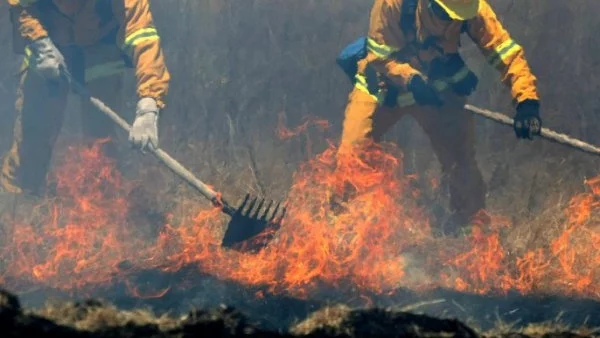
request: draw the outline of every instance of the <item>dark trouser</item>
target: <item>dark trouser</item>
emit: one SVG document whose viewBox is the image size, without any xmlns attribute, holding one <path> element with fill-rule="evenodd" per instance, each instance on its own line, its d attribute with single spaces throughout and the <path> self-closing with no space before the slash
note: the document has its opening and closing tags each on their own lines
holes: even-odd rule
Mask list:
<svg viewBox="0 0 600 338">
<path fill-rule="evenodd" d="M 51 161 L 52 151 L 63 123 L 67 101 L 68 88 L 65 83 L 50 85 L 37 74 L 25 68 L 21 77 L 15 106 L 17 115 L 14 127 L 12 148 L 4 158 L 0 178 L 0 184 L 5 191 L 16 193 L 26 192 L 35 195 L 43 194 L 46 183 L 46 177 Z M 77 54 L 67 49 L 63 51 L 73 76 L 85 82 L 91 93 L 116 111 L 120 111 L 121 105 L 122 73 L 125 67 L 118 49 L 113 46 L 100 45 L 89 47 Z M 81 109 L 82 130 L 86 143 L 105 138 L 114 138 L 115 132 L 113 122 L 99 112 L 88 102 L 82 102 Z M 104 145 L 104 152 L 109 156 L 116 156 L 116 148 L 113 142 L 109 142 Z"/>
<path fill-rule="evenodd" d="M 379 142 L 387 130 L 403 117 L 409 115 L 415 118 L 428 136 L 434 151 L 442 167 L 443 177 L 449 188 L 451 196 L 450 205 L 455 214 L 453 227 L 467 226 L 472 216 L 485 207 L 486 187 L 476 161 L 474 148 L 475 138 L 474 117 L 462 110 L 465 100 L 455 96 L 450 96 L 445 106 L 440 109 L 419 106 L 397 107 L 392 108 L 378 105 L 375 98 L 359 89 L 355 88 L 349 96 L 349 101 L 346 108 L 339 156 L 344 156 L 343 153 L 352 149 L 358 144 L 365 141 L 371 141 Z M 454 232 L 458 229 L 443 229 L 449 232 Z"/>
</svg>

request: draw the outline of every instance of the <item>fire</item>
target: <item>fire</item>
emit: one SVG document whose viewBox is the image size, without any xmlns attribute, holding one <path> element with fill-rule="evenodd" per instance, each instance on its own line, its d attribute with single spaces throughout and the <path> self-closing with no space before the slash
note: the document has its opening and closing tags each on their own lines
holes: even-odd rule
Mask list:
<svg viewBox="0 0 600 338">
<path fill-rule="evenodd" d="M 501 294 L 513 291 L 525 294 L 534 292 L 553 293 L 600 298 L 600 224 L 597 217 L 600 206 L 600 177 L 586 181 L 587 191 L 573 197 L 564 215 L 565 220 L 559 233 L 548 241 L 525 249 L 515 247 L 508 238 L 512 225 L 505 218 L 482 213 L 482 222 L 473 223 L 464 237 L 446 238 L 435 236 L 426 211 L 417 204 L 418 191 L 414 187 L 414 177 L 403 173 L 401 152 L 393 145 L 369 146 L 365 152 L 351 151 L 340 153 L 333 145 L 301 165 L 294 176 L 287 203 L 290 207 L 281 229 L 269 245 L 256 255 L 244 254 L 219 247 L 225 217 L 215 208 L 200 209 L 193 217 L 171 217 L 155 239 L 145 238 L 139 228 L 128 219 L 129 206 L 127 196 L 134 185 L 121 177 L 112 161 L 103 156 L 100 142 L 90 148 L 72 147 L 56 172 L 57 200 L 45 201 L 43 221 L 34 224 L 23 220 L 13 223 L 9 239 L 1 250 L 0 282 L 11 289 L 46 287 L 66 291 L 93 290 L 122 281 L 133 294 L 143 298 L 162 297 L 174 285 L 165 285 L 148 290 L 128 278 L 132 272 L 150 269 L 172 272 L 193 266 L 204 273 L 250 286 L 264 286 L 269 293 L 283 293 L 297 297 L 310 297 L 326 289 L 360 298 L 369 294 L 388 294 L 402 288 L 424 291 L 440 287 L 481 294 Z M 334 207 L 332 201 L 348 192 L 349 198 Z"/>
<path fill-rule="evenodd" d="M 302 124 L 292 129 L 285 127 L 286 118 L 284 114 L 279 114 L 279 120 L 278 126 L 276 132 L 279 138 L 279 139 L 283 140 L 291 138 L 299 135 L 306 132 L 310 126 L 314 125 L 321 131 L 327 130 L 330 126 L 328 121 L 323 119 L 313 118 L 305 118 Z"/>
<path fill-rule="evenodd" d="M 410 197 L 412 193 L 405 182 L 396 176 L 400 171 L 400 162 L 396 157 L 381 151 L 374 155 L 389 170 L 381 171 L 368 166 L 358 157 L 350 159 L 346 164 L 348 170 L 353 171 L 353 175 L 347 176 L 343 172 L 333 173 L 335 149 L 330 148 L 326 152 L 310 161 L 301 167 L 295 177 L 295 184 L 291 189 L 288 204 L 292 206 L 286 217 L 284 225 L 274 241 L 263 251 L 256 255 L 243 255 L 224 251 L 218 247 L 211 224 L 216 215 L 206 212 L 195 218 L 195 224 L 183 224 L 176 226 L 169 226 L 166 243 L 179 243 L 168 259 L 178 264 L 198 264 L 202 270 L 223 278 L 235 280 L 241 283 L 255 285 L 267 285 L 271 292 L 287 292 L 299 297 L 305 296 L 325 285 L 336 287 L 352 286 L 383 292 L 394 290 L 400 286 L 404 273 L 404 262 L 401 256 L 404 249 L 416 245 L 427 237 L 430 230 L 427 222 L 421 222 L 422 214 Z M 329 198 L 341 181 L 363 192 L 348 205 L 346 211 L 336 216 L 330 211 Z M 399 196 L 403 196 L 404 204 L 397 204 Z"/>
<path fill-rule="evenodd" d="M 4 282 L 10 287 L 19 287 L 23 285 L 42 285 L 66 291 L 111 283 L 118 270 L 116 264 L 128 257 L 134 256 L 138 249 L 143 247 L 132 228 L 126 226 L 128 208 L 127 193 L 130 187 L 116 172 L 114 163 L 101 153 L 102 144 L 108 140 L 103 140 L 88 148 L 70 147 L 62 166 L 57 169 L 59 174 L 55 177 L 56 191 L 59 198 L 43 202 L 48 212 L 38 225 L 24 219 L 12 224 L 12 236 L 2 251 L 2 256 L 4 264 L 2 274 Z"/>
</svg>

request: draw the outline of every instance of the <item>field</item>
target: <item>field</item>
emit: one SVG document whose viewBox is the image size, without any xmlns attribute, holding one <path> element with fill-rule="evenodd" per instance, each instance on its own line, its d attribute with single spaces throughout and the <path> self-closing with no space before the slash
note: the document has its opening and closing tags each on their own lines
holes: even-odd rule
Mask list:
<svg viewBox="0 0 600 338">
<path fill-rule="evenodd" d="M 482 119 L 477 120 L 477 158 L 488 187 L 488 210 L 495 222 L 463 239 L 436 238 L 430 233 L 447 213 L 447 191 L 440 181 L 439 165 L 426 136 L 414 121 L 405 118 L 386 135 L 387 149 L 374 155 L 387 165 L 378 173 L 348 172 L 357 185 L 365 188 L 367 198 L 352 206 L 348 217 L 331 221 L 324 212 L 333 151 L 340 135 L 343 112 L 350 86 L 334 62 L 340 48 L 365 32 L 371 1 L 345 0 L 316 1 L 312 0 L 156 0 L 151 2 L 173 80 L 168 101 L 160 122 L 161 147 L 230 200 L 238 202 L 246 192 L 290 202 L 290 220 L 277 243 L 258 256 L 239 255 L 216 247 L 224 220 L 203 199 L 150 157 L 132 152 L 120 132 L 122 177 L 114 164 L 95 149 L 81 148 L 79 121 L 86 116 L 73 99 L 56 150 L 51 177 L 58 183 L 59 198 L 16 203 L 7 197 L 0 201 L 2 227 L 0 277 L 2 286 L 19 295 L 25 307 L 41 309 L 47 300 L 79 300 L 97 296 L 126 309 L 150 305 L 158 312 L 186 312 L 190 307 L 211 308 L 223 303 L 240 309 L 251 318 L 269 323 L 270 328 L 285 329 L 322 307 L 342 303 L 358 308 L 387 307 L 403 308 L 423 301 L 417 310 L 440 317 L 455 317 L 485 332 L 504 322 L 514 323 L 514 331 L 536 322 L 554 321 L 574 327 L 600 325 L 593 315 L 600 309 L 600 242 L 598 158 L 544 141 L 517 141 L 511 129 Z M 594 144 L 600 144 L 599 83 L 595 77 L 600 49 L 596 17 L 600 4 L 593 1 L 489 0 L 514 38 L 524 47 L 540 87 L 544 125 Z M 466 40 L 462 51 L 481 83 L 469 103 L 513 115 L 510 97 L 472 43 Z M 0 135 L 0 151 L 10 147 L 19 58 L 8 47 L 0 50 Z M 5 2 L 0 5 L 0 44 L 10 46 L 10 27 Z M 136 100 L 131 77 L 127 79 L 125 119 L 131 120 Z"/>
</svg>

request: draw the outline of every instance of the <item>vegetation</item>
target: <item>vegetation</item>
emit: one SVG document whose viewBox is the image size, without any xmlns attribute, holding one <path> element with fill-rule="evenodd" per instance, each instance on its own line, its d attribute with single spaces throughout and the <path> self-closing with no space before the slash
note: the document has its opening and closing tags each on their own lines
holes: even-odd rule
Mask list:
<svg viewBox="0 0 600 338">
<path fill-rule="evenodd" d="M 366 31 L 371 2 L 355 0 L 297 0 L 152 0 L 152 6 L 173 79 L 167 107 L 160 120 L 161 146 L 200 177 L 235 201 L 248 192 L 284 199 L 298 164 L 321 152 L 339 137 L 349 84 L 333 61 L 342 47 Z M 600 145 L 600 96 L 600 83 L 594 73 L 598 67 L 600 39 L 598 35 L 600 3 L 596 1 L 526 0 L 490 0 L 507 29 L 525 49 L 533 70 L 538 77 L 542 99 L 542 116 L 545 126 Z M 478 118 L 477 157 L 489 187 L 489 207 L 492 212 L 510 217 L 516 223 L 511 237 L 516 246 L 529 247 L 560 231 L 562 212 L 570 197 L 583 189 L 582 180 L 598 175 L 599 159 L 539 140 L 533 142 L 517 141 L 511 129 Z M 143 204 L 156 212 L 187 212 L 191 202 L 204 203 L 150 157 L 132 153 L 126 143 L 126 135 L 119 134 L 127 175 L 146 184 Z M 20 59 L 12 53 L 10 29 L 6 2 L 0 2 L 0 13 L 0 68 L 0 152 L 10 147 L 15 91 Z M 439 175 L 438 165 L 425 135 L 411 119 L 405 119 L 387 135 L 387 140 L 397 142 L 404 150 L 404 166 L 409 173 L 417 173 L 424 188 Z M 510 98 L 494 70 L 487 66 L 473 45 L 465 40 L 463 51 L 473 69 L 480 77 L 480 87 L 470 100 L 473 104 L 513 115 Z M 56 149 L 58 155 L 79 136 L 79 119 L 86 115 L 72 104 Z M 132 78 L 125 89 L 128 109 L 120 113 L 131 121 L 135 99 Z M 425 191 L 425 202 L 444 205 L 447 198 L 443 190 L 434 192 Z M 292 129 L 307 122 L 307 130 L 289 138 L 278 134 L 282 126 Z M 328 120 L 328 128 L 322 129 L 310 122 L 318 119 Z"/>
</svg>

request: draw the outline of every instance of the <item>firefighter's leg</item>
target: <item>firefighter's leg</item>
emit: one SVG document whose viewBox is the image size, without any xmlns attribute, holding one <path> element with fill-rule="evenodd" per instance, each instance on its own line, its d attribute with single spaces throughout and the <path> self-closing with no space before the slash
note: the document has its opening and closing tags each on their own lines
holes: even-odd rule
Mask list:
<svg viewBox="0 0 600 338">
<path fill-rule="evenodd" d="M 412 114 L 420 124 L 430 139 L 431 144 L 442 167 L 444 181 L 448 184 L 450 193 L 450 206 L 453 212 L 451 220 L 444 225 L 444 232 L 450 234 L 456 234 L 461 227 L 468 226 L 479 211 L 485 208 L 486 187 L 475 158 L 475 138 L 474 117 L 462 109 L 464 101 L 453 96 L 442 109 L 423 108 Z"/>
<path fill-rule="evenodd" d="M 123 74 L 125 65 L 119 54 L 118 50 L 104 46 L 95 46 L 86 50 L 86 55 L 85 84 L 93 96 L 101 100 L 109 107 L 116 112 L 122 114 L 122 94 Z M 82 103 L 81 119 L 84 138 L 88 145 L 103 139 L 109 140 L 102 145 L 103 152 L 108 156 L 117 159 L 116 130 L 114 122 L 102 113 L 88 101 L 84 100 Z"/>
<path fill-rule="evenodd" d="M 347 106 L 345 112 L 341 142 L 337 155 L 337 165 L 336 178 L 340 177 L 336 181 L 330 200 L 334 205 L 342 203 L 351 199 L 355 192 L 345 179 L 350 173 L 345 172 L 348 161 L 352 161 L 353 156 L 359 156 L 362 152 L 366 151 L 369 145 L 378 143 L 389 128 L 401 118 L 401 111 L 396 108 L 390 108 L 380 105 L 375 97 L 359 89 L 355 88 L 350 94 Z"/>
<path fill-rule="evenodd" d="M 0 176 L 0 180 L 3 190 L 9 192 L 20 193 L 24 192 L 34 195 L 43 194 L 46 183 L 45 179 L 51 162 L 52 150 L 61 128 L 67 101 L 68 88 L 64 83 L 50 85 L 38 75 L 32 72 L 24 71 L 21 77 L 15 106 L 16 110 L 16 118 L 13 131 L 13 142 L 9 151 L 3 159 L 2 172 Z"/>
<path fill-rule="evenodd" d="M 373 142 L 379 142 L 387 130 L 400 119 L 402 115 L 399 109 L 379 105 L 376 99 L 372 96 L 359 89 L 355 88 L 350 94 L 344 117 L 340 148 L 338 157 L 343 156 L 344 152 L 354 149 L 359 149 L 366 144 Z"/>
</svg>

